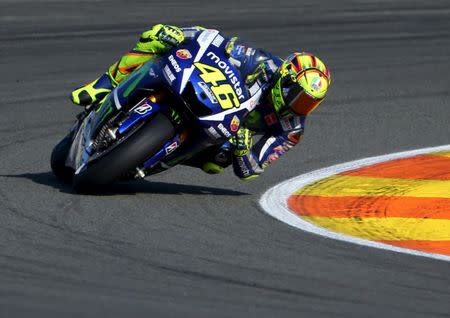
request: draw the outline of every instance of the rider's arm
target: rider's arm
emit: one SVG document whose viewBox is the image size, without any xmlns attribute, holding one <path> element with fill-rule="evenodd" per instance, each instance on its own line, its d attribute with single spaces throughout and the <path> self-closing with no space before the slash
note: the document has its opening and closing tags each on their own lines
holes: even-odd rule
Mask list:
<svg viewBox="0 0 450 318">
<path fill-rule="evenodd" d="M 271 132 L 264 135 L 249 151 L 240 153 L 236 150 L 233 157 L 233 165 L 234 173 L 241 179 L 246 180 L 254 178 L 261 174 L 267 166 L 277 160 L 296 145 L 301 140 L 304 130 L 304 124 L 305 118 L 291 114 L 279 119 L 273 112 L 272 119 L 268 118 L 265 120 L 273 120 Z"/>
<path fill-rule="evenodd" d="M 269 52 L 262 49 L 249 47 L 238 38 L 236 37 L 232 37 L 226 46 L 226 52 L 229 57 L 229 61 L 238 69 L 245 79 L 245 84 L 248 85 L 253 84 L 258 78 L 264 82 L 268 82 L 272 76 L 278 69 L 281 65 L 283 61 Z"/>
<path fill-rule="evenodd" d="M 273 112 L 274 122 L 270 124 L 270 132 L 262 137 L 255 146 L 252 147 L 251 138 L 248 138 L 248 131 L 245 127 L 239 130 L 235 139 L 236 147 L 233 158 L 233 165 L 234 173 L 241 179 L 246 180 L 254 178 L 263 172 L 265 167 L 278 158 L 298 142 L 303 132 L 303 127 L 301 123 L 300 117 L 296 116 L 297 120 L 286 116 L 286 120 L 292 120 L 291 128 L 288 130 L 283 129 L 277 115 Z M 245 79 L 245 85 L 249 90 L 251 96 L 261 87 L 269 89 L 272 78 L 282 63 L 281 59 L 264 50 L 252 48 L 243 43 L 237 38 L 233 38 L 227 43 L 226 50 L 230 61 L 241 73 Z"/>
</svg>

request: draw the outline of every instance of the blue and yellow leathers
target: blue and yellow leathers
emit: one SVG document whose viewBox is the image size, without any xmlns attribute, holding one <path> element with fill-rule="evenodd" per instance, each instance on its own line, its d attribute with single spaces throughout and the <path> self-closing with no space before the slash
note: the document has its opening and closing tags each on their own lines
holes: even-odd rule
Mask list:
<svg viewBox="0 0 450 318">
<path fill-rule="evenodd" d="M 197 32 L 202 29 L 200 27 L 186 28 L 182 30 L 175 26 L 157 24 L 147 31 L 143 32 L 140 38 L 132 50 L 123 55 L 118 61 L 109 67 L 105 74 L 104 74 L 92 82 L 75 90 L 71 94 L 71 99 L 75 104 L 85 106 L 92 104 L 101 103 L 106 96 L 120 83 L 132 73 L 138 69 L 147 62 L 169 51 L 172 47 L 180 44 L 194 34 L 193 32 Z"/>
<path fill-rule="evenodd" d="M 299 142 L 303 134 L 305 117 L 296 115 L 288 109 L 276 109 L 272 104 L 271 91 L 272 85 L 277 79 L 279 69 L 283 61 L 279 58 L 263 50 L 251 48 L 239 42 L 237 38 L 231 38 L 227 48 L 230 60 L 246 80 L 245 86 L 252 96 L 259 88 L 263 88 L 263 93 L 258 106 L 248 116 L 245 124 L 231 140 L 234 145 L 233 166 L 234 173 L 240 178 L 245 180 L 254 178 L 263 172 L 266 167 L 292 148 Z M 252 139 L 253 134 L 263 135 L 253 146 Z"/>
<path fill-rule="evenodd" d="M 236 38 L 231 38 L 226 47 L 230 62 L 238 69 L 245 80 L 245 87 L 252 96 L 259 88 L 263 88 L 263 93 L 256 108 L 248 116 L 245 124 L 225 147 L 227 151 L 233 151 L 232 161 L 234 173 L 243 180 L 251 179 L 261 174 L 267 166 L 276 160 L 298 143 L 303 133 L 305 117 L 299 116 L 286 109 L 275 109 L 270 95 L 272 84 L 277 78 L 278 70 L 284 61 L 263 50 L 249 47 L 242 43 Z M 75 104 L 84 105 L 104 102 L 114 104 L 115 108 L 120 108 L 122 103 L 127 99 L 135 97 L 135 89 L 143 85 L 147 87 L 158 82 L 161 75 L 157 62 L 143 64 L 165 53 L 173 47 L 193 38 L 197 32 L 204 30 L 200 27 L 194 27 L 180 28 L 173 26 L 158 24 L 143 33 L 135 47 L 110 67 L 106 73 L 96 80 L 72 92 L 71 98 Z M 200 165 L 206 172 L 217 173 L 223 171 L 223 164 L 220 165 L 205 158 L 205 163 Z M 124 80 L 126 81 L 115 94 L 108 95 L 112 89 Z M 253 134 L 263 135 L 253 146 L 252 139 Z M 151 77 L 141 75 L 150 73 L 155 75 Z"/>
</svg>

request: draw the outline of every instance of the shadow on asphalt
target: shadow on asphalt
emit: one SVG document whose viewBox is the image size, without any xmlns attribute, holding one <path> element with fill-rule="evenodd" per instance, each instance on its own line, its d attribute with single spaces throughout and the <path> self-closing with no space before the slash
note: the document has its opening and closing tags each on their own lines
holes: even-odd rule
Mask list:
<svg viewBox="0 0 450 318">
<path fill-rule="evenodd" d="M 99 196 L 118 195 L 129 195 L 141 193 L 158 194 L 190 194 L 199 195 L 203 194 L 214 195 L 223 195 L 234 196 L 251 195 L 248 193 L 226 189 L 202 186 L 160 182 L 153 182 L 142 180 L 137 180 L 133 181 L 120 183 L 105 186 L 95 193 L 90 193 L 89 195 Z M 14 175 L 0 175 L 0 177 L 13 178 L 19 178 L 28 179 L 38 184 L 49 186 L 54 188 L 64 193 L 75 194 L 71 186 L 62 182 L 55 177 L 52 172 L 43 172 L 41 173 L 29 173 Z"/>
</svg>

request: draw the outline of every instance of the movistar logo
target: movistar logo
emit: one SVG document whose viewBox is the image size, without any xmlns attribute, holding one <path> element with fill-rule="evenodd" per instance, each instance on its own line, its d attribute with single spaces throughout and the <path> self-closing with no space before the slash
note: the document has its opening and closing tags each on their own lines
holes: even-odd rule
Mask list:
<svg viewBox="0 0 450 318">
<path fill-rule="evenodd" d="M 217 55 L 212 52 L 208 52 L 207 55 L 215 63 L 224 71 L 225 75 L 227 75 L 229 79 L 233 85 L 236 93 L 237 94 L 239 99 L 244 100 L 245 98 L 243 94 L 243 91 L 241 87 L 241 84 L 238 78 L 235 74 L 232 68 L 225 62 L 220 59 Z"/>
</svg>

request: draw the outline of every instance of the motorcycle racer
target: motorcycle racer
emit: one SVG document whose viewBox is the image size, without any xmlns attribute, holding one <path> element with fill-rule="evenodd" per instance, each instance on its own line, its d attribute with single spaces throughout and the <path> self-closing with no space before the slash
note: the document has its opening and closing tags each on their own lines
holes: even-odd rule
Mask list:
<svg viewBox="0 0 450 318">
<path fill-rule="evenodd" d="M 245 87 L 251 97 L 261 88 L 263 92 L 254 110 L 248 114 L 245 123 L 224 147 L 233 152 L 232 161 L 234 173 L 243 180 L 255 178 L 263 172 L 265 168 L 297 144 L 303 136 L 305 119 L 324 99 L 331 81 L 329 70 L 320 59 L 308 53 L 293 53 L 285 61 L 264 50 L 246 46 L 236 36 L 228 40 L 226 51 L 229 60 L 241 74 L 245 82 Z M 73 91 L 71 95 L 72 101 L 76 104 L 85 106 L 102 103 L 116 86 L 145 63 L 166 53 L 172 48 L 190 40 L 199 32 L 206 30 L 201 27 L 180 28 L 175 26 L 158 24 L 143 33 L 134 48 L 123 56 L 101 76 L 92 82 Z M 194 165 L 209 173 L 220 173 L 230 162 L 222 160 L 215 154 L 205 157 Z M 252 137 L 255 133 L 263 135 L 254 146 Z"/>
</svg>

